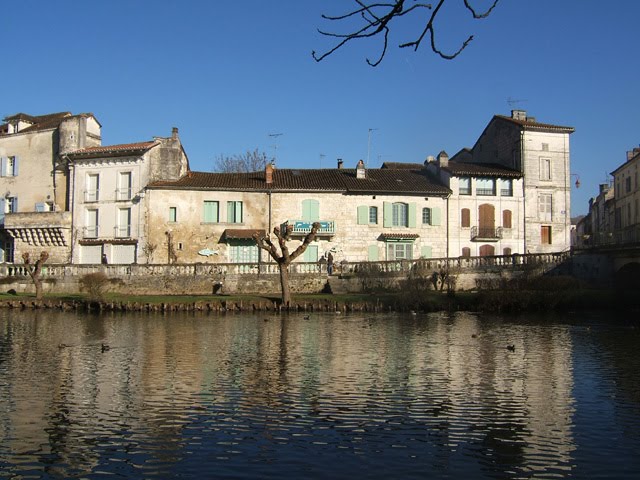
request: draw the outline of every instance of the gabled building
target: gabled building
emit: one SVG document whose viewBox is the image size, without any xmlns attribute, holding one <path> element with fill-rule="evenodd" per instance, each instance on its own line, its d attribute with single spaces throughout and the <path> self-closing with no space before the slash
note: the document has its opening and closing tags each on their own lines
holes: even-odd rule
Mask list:
<svg viewBox="0 0 640 480">
<path fill-rule="evenodd" d="M 482 165 L 499 165 L 521 173 L 524 192 L 524 220 L 525 228 L 523 240 L 525 252 L 538 253 L 563 251 L 570 248 L 571 231 L 570 198 L 571 181 L 569 136 L 575 128 L 539 122 L 522 110 L 513 110 L 511 116 L 495 115 L 489 123 L 473 147 L 462 154 L 457 160 Z"/>
<path fill-rule="evenodd" d="M 618 234 L 620 243 L 628 243 L 640 240 L 640 232 L 637 231 L 640 224 L 640 189 L 638 180 L 639 174 L 638 170 L 640 165 L 640 148 L 637 147 L 626 153 L 626 161 L 611 173 L 615 187 L 615 207 L 614 228 Z"/>
<path fill-rule="evenodd" d="M 101 145 L 101 125 L 91 113 L 73 115 L 70 111 L 51 114 L 35 116 L 22 113 L 6 117 L 0 128 L 0 262 L 12 262 L 26 252 L 36 257 L 44 250 L 48 251 L 51 263 L 64 263 L 70 261 L 71 223 L 69 189 L 69 167 L 66 154 L 76 149 Z"/>
<path fill-rule="evenodd" d="M 141 248 L 147 244 L 147 230 L 150 212 L 155 208 L 144 195 L 147 184 L 162 180 L 173 181 L 185 176 L 189 170 L 188 159 L 178 136 L 178 129 L 174 128 L 170 137 L 156 137 L 150 141 L 127 144 L 89 147 L 75 150 L 65 155 L 71 166 L 71 186 L 73 245 L 72 263 L 99 263 L 103 262 L 125 264 L 142 262 L 146 251 Z"/>
<path fill-rule="evenodd" d="M 318 221 L 322 224 L 316 240 L 309 246 L 299 261 L 316 262 L 331 250 L 336 261 L 371 261 L 413 259 L 423 257 L 446 256 L 446 224 L 444 214 L 450 190 L 430 176 L 425 169 L 368 169 L 361 160 L 355 168 L 315 169 L 277 169 L 268 164 L 264 172 L 240 173 L 213 173 L 191 172 L 176 181 L 159 181 L 149 184 L 145 197 L 148 207 L 148 240 L 154 252 L 151 262 L 231 262 L 235 263 L 269 261 L 259 250 L 251 235 L 257 232 L 271 232 L 274 227 L 286 223 L 293 226 L 293 236 L 300 241 L 309 232 L 313 222 Z M 296 248 L 297 242 L 293 241 L 289 249 Z"/>
</svg>

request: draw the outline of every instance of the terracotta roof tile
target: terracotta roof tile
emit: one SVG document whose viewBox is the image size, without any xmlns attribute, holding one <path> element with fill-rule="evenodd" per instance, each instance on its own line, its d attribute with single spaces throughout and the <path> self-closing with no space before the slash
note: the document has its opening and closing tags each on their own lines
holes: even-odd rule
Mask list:
<svg viewBox="0 0 640 480">
<path fill-rule="evenodd" d="M 254 234 L 265 237 L 267 232 L 263 229 L 226 229 L 223 233 L 222 238 L 225 239 L 250 240 L 253 239 Z"/>
<path fill-rule="evenodd" d="M 160 181 L 150 184 L 149 188 L 195 190 L 288 191 L 329 191 L 347 193 L 378 193 L 447 196 L 451 191 L 436 181 L 424 171 L 381 169 L 368 169 L 366 179 L 356 179 L 356 169 L 275 169 L 272 184 L 266 184 L 264 172 L 236 173 L 220 173 L 190 172 L 177 181 Z"/>
<path fill-rule="evenodd" d="M 396 169 L 419 170 L 425 167 L 424 165 L 419 163 L 414 163 L 392 162 L 384 162 L 381 167 L 383 169 Z"/>
<path fill-rule="evenodd" d="M 520 178 L 524 175 L 520 172 L 503 166 L 498 164 L 484 164 L 460 162 L 455 162 L 449 161 L 448 165 L 442 169 L 456 175 L 482 176 L 495 177 Z"/>
<path fill-rule="evenodd" d="M 89 157 L 106 156 L 113 154 L 118 155 L 143 152 L 153 147 L 159 143 L 156 141 L 149 141 L 145 142 L 139 142 L 135 143 L 114 145 L 89 147 L 71 152 L 68 155 L 75 158 Z"/>
<path fill-rule="evenodd" d="M 565 131 L 571 133 L 575 131 L 574 127 L 556 125 L 544 123 L 541 123 L 531 119 L 521 120 L 512 118 L 512 117 L 501 115 L 495 115 L 495 117 L 521 126 L 526 129 L 541 130 L 546 130 Z"/>
<path fill-rule="evenodd" d="M 419 234 L 413 233 L 384 233 L 379 236 L 383 240 L 387 240 L 391 239 L 395 240 L 410 239 L 415 239 L 419 238 Z"/>
</svg>

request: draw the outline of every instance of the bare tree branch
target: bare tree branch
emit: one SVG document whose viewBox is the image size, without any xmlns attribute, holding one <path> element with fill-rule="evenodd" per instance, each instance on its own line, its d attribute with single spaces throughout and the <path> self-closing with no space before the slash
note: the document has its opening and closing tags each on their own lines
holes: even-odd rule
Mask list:
<svg viewBox="0 0 640 480">
<path fill-rule="evenodd" d="M 214 171 L 226 173 L 246 173 L 264 170 L 267 163 L 267 154 L 256 149 L 253 151 L 248 151 L 243 154 L 228 156 L 219 155 L 214 161 Z"/>
<path fill-rule="evenodd" d="M 348 33 L 339 33 L 326 31 L 318 29 L 319 33 L 325 36 L 341 39 L 336 45 L 327 51 L 319 55 L 315 51 L 311 51 L 313 57 L 318 63 L 345 45 L 353 40 L 376 37 L 382 37 L 382 45 L 380 54 L 376 60 L 372 61 L 367 57 L 366 62 L 371 66 L 376 66 L 380 64 L 387 52 L 392 21 L 420 9 L 425 9 L 433 10 L 422 32 L 415 40 L 399 44 L 400 49 L 409 47 L 417 51 L 425 36 L 429 32 L 431 50 L 442 58 L 448 60 L 456 58 L 468 45 L 473 39 L 473 34 L 468 37 L 457 51 L 450 53 L 443 52 L 437 45 L 435 37 L 435 21 L 440 10 L 446 0 L 439 0 L 434 9 L 431 4 L 417 3 L 405 8 L 405 4 L 410 0 L 396 0 L 385 3 L 368 3 L 363 0 L 354 0 L 358 7 L 344 14 L 334 16 L 322 15 L 323 19 L 334 22 L 344 21 L 360 15 L 364 25 Z M 463 0 L 465 6 L 471 13 L 474 19 L 480 19 L 488 17 L 497 5 L 500 0 L 495 0 L 486 12 L 480 13 L 473 8 L 469 0 Z"/>
</svg>

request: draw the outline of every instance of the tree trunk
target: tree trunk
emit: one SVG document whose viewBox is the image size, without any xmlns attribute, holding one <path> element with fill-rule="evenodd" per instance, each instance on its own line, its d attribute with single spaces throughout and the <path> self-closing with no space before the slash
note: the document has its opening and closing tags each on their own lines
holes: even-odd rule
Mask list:
<svg viewBox="0 0 640 480">
<path fill-rule="evenodd" d="M 290 296 L 289 275 L 288 268 L 288 264 L 283 263 L 279 263 L 279 271 L 280 275 L 281 291 L 282 307 L 289 308 L 291 299 Z"/>
<path fill-rule="evenodd" d="M 37 300 L 41 300 L 43 295 L 42 288 L 42 281 L 38 274 L 37 276 L 32 277 L 34 283 L 35 289 L 36 298 Z"/>
</svg>

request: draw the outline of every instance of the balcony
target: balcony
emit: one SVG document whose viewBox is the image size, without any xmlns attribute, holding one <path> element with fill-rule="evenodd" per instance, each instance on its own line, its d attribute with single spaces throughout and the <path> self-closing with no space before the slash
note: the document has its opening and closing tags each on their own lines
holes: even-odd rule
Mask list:
<svg viewBox="0 0 640 480">
<path fill-rule="evenodd" d="M 132 199 L 132 189 L 130 188 L 118 188 L 120 189 L 116 189 L 115 195 L 116 201 L 128 201 Z"/>
<path fill-rule="evenodd" d="M 83 233 L 83 238 L 92 239 L 98 238 L 99 234 L 99 226 L 97 225 L 94 225 L 90 226 L 85 226 L 82 231 Z"/>
<path fill-rule="evenodd" d="M 114 228 L 114 237 L 117 238 L 127 238 L 131 237 L 131 225 L 120 225 L 115 227 Z"/>
<path fill-rule="evenodd" d="M 301 236 L 307 235 L 311 231 L 312 225 L 315 222 L 310 221 L 300 220 L 289 220 L 285 222 L 294 227 L 291 234 Z M 335 221 L 319 221 L 320 225 L 320 228 L 317 233 L 318 235 L 331 236 L 335 235 Z"/>
<path fill-rule="evenodd" d="M 471 241 L 495 242 L 501 239 L 503 234 L 503 227 L 491 228 L 475 226 L 471 228 Z"/>
</svg>

